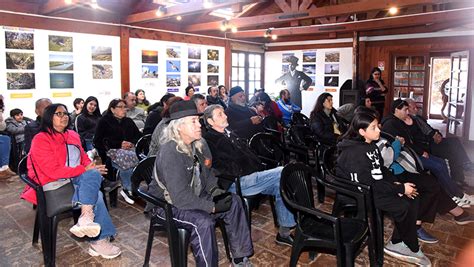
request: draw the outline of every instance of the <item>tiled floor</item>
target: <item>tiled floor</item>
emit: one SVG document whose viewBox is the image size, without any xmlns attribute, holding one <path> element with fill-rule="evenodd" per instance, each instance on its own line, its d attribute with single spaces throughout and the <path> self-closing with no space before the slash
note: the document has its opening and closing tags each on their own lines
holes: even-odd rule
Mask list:
<svg viewBox="0 0 474 267">
<path fill-rule="evenodd" d="M 111 210 L 111 214 L 118 231 L 118 235 L 115 243 L 122 248 L 123 254 L 119 257 L 110 261 L 87 255 L 87 242 L 73 237 L 68 230 L 72 224 L 72 220 L 62 220 L 58 234 L 56 266 L 139 266 L 143 264 L 149 221 L 142 212 L 142 205 L 131 206 L 120 200 L 118 207 Z M 17 176 L 5 181 L 0 181 L 0 266 L 40 266 L 43 262 L 40 246 L 31 246 L 34 217 L 35 213 L 31 205 L 19 199 L 18 194 L 24 188 Z M 463 226 L 459 226 L 454 223 L 451 216 L 446 215 L 437 217 L 435 224 L 425 224 L 426 229 L 440 239 L 439 244 L 422 244 L 422 249 L 432 261 L 434 266 L 451 266 L 463 247 L 474 240 L 474 224 Z M 290 247 L 275 245 L 274 240 L 276 232 L 271 215 L 271 210 L 268 204 L 264 203 L 252 216 L 252 235 L 255 253 L 251 259 L 255 266 L 288 266 L 290 254 Z M 156 236 L 154 243 L 151 259 L 151 266 L 170 266 L 166 239 L 162 236 Z M 335 256 L 320 253 L 315 260 L 310 262 L 307 253 L 303 253 L 298 263 L 302 266 L 336 266 Z M 222 237 L 218 234 L 220 266 L 229 266 L 223 248 Z M 367 249 L 356 258 L 356 266 L 368 266 Z M 391 266 L 408 265 L 385 255 L 385 266 Z M 392 223 L 386 218 L 385 237 L 387 241 L 392 231 Z M 317 205 L 326 210 L 330 209 L 331 196 L 327 196 L 325 205 Z M 194 267 L 193 255 L 189 253 L 189 265 Z M 470 193 L 474 193 L 474 188 L 469 188 Z M 474 213 L 474 208 L 469 208 L 470 212 Z"/>
</svg>

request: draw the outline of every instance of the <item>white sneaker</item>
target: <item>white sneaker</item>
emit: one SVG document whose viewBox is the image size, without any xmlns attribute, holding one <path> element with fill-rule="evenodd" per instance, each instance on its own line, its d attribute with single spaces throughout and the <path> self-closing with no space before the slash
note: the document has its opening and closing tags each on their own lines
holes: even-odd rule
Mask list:
<svg viewBox="0 0 474 267">
<path fill-rule="evenodd" d="M 406 262 L 413 263 L 420 266 L 431 266 L 431 261 L 425 256 L 421 250 L 420 248 L 418 252 L 415 253 L 408 248 L 404 242 L 400 242 L 396 244 L 393 244 L 390 240 L 389 243 L 385 246 L 384 251 L 387 254 L 393 257 L 401 260 Z"/>
<path fill-rule="evenodd" d="M 128 191 L 123 189 L 120 192 L 121 195 L 128 204 L 133 205 L 135 203 L 133 199 L 130 197 L 132 197 Z"/>
<path fill-rule="evenodd" d="M 464 193 L 463 198 L 464 199 L 468 201 L 469 201 L 470 206 L 471 205 L 474 205 L 474 195 L 469 195 Z"/>
<path fill-rule="evenodd" d="M 460 207 L 465 208 L 469 208 L 471 203 L 471 202 L 466 200 L 464 197 L 464 196 L 467 196 L 465 195 L 464 194 L 463 198 L 460 198 L 455 196 L 451 199 Z"/>
</svg>

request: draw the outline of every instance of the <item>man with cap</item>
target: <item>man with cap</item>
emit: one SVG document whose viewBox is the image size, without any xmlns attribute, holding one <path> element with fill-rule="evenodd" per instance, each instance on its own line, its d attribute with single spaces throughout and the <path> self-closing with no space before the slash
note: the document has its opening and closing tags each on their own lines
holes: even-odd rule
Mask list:
<svg viewBox="0 0 474 267">
<path fill-rule="evenodd" d="M 165 129 L 160 140 L 161 145 L 157 158 L 153 175 L 159 185 L 158 196 L 173 204 L 173 216 L 178 226 L 185 228 L 191 233 L 190 242 L 197 266 L 218 266 L 218 252 L 215 231 L 215 219 L 224 219 L 232 257 L 232 265 L 237 266 L 252 266 L 248 258 L 253 252 L 253 247 L 243 207 L 240 198 L 233 194 L 224 191 L 217 186 L 217 179 L 210 170 L 212 162 L 203 155 L 203 144 L 201 140 L 201 126 L 199 122 L 199 114 L 193 101 L 179 101 L 170 106 L 170 113 L 169 124 Z M 164 217 L 164 210 L 155 207 L 153 214 L 160 217 Z"/>
<path fill-rule="evenodd" d="M 303 72 L 295 69 L 298 65 L 298 58 L 294 56 L 290 56 L 287 61 L 291 63 L 290 64 L 288 72 L 284 74 L 279 78 L 275 80 L 275 83 L 278 84 L 283 82 L 288 89 L 291 95 L 293 101 L 298 107 L 302 107 L 301 96 L 301 90 L 307 90 L 310 86 L 313 80 Z"/>
<path fill-rule="evenodd" d="M 264 130 L 262 123 L 263 118 L 257 114 L 255 109 L 249 107 L 246 102 L 246 96 L 243 89 L 239 86 L 234 86 L 236 87 L 232 87 L 229 93 L 229 99 L 230 99 L 228 108 L 225 111 L 229 123 L 229 127 L 239 138 L 243 138 L 248 140 L 255 134 L 259 132 L 263 132 Z"/>
</svg>

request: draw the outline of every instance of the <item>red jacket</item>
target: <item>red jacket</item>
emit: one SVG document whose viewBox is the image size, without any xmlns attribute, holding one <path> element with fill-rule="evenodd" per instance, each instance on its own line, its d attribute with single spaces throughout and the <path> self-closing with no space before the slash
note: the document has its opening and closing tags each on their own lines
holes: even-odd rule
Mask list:
<svg viewBox="0 0 474 267">
<path fill-rule="evenodd" d="M 34 137 L 32 143 L 27 162 L 28 170 L 28 176 L 43 185 L 56 180 L 64 178 L 71 178 L 79 176 L 86 171 L 85 167 L 91 162 L 87 155 L 82 148 L 79 135 L 75 131 L 66 130 L 66 133 L 54 133 L 52 134 L 41 132 Z M 70 167 L 66 166 L 67 154 L 66 144 L 75 145 L 81 150 L 81 164 L 75 167 Z M 36 205 L 36 192 L 31 188 L 26 186 L 20 197 Z M 32 166 L 32 160 L 33 162 L 38 176 L 37 178 Z"/>
</svg>

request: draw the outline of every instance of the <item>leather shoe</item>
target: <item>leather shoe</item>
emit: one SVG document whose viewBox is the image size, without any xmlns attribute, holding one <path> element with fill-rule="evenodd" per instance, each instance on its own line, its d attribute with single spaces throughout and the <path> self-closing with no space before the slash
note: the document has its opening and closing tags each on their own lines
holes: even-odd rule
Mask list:
<svg viewBox="0 0 474 267">
<path fill-rule="evenodd" d="M 286 237 L 281 236 L 278 232 L 275 242 L 280 245 L 284 245 L 292 247 L 294 240 L 292 235 L 291 234 Z"/>
</svg>

